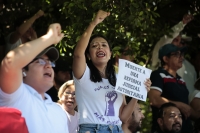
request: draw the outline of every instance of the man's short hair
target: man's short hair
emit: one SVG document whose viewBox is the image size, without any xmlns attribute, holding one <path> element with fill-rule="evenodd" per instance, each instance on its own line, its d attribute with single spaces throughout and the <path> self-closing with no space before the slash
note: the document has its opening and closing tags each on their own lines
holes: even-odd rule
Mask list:
<svg viewBox="0 0 200 133">
<path fill-rule="evenodd" d="M 158 113 L 157 118 L 162 118 L 164 113 L 164 111 L 165 109 L 170 107 L 174 107 L 179 108 L 173 103 L 169 102 L 167 103 L 166 103 L 162 105 L 161 106 L 159 109 Z"/>
</svg>

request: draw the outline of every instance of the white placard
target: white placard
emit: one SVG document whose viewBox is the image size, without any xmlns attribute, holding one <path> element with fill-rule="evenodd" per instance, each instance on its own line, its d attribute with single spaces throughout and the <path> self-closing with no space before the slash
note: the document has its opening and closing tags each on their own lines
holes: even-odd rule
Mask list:
<svg viewBox="0 0 200 133">
<path fill-rule="evenodd" d="M 146 101 L 147 94 L 147 90 L 145 87 L 144 83 L 148 77 L 149 79 L 151 74 L 152 70 L 146 68 L 131 62 L 123 59 L 119 59 L 119 68 L 115 90 L 121 93 L 137 99 L 139 100 Z"/>
</svg>

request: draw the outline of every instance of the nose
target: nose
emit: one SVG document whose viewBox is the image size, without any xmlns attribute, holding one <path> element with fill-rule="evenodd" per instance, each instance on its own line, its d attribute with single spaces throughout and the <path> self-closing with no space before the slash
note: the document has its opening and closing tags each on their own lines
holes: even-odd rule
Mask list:
<svg viewBox="0 0 200 133">
<path fill-rule="evenodd" d="M 175 122 L 181 122 L 182 118 L 180 118 L 177 114 L 175 117 Z"/>
<path fill-rule="evenodd" d="M 184 60 L 184 55 L 182 54 L 180 54 L 180 59 L 183 60 Z"/>
<path fill-rule="evenodd" d="M 98 48 L 99 49 L 103 48 L 102 47 L 99 43 Z"/>
<path fill-rule="evenodd" d="M 69 94 L 69 96 L 68 97 L 72 99 L 74 98 L 74 95 L 73 94 Z"/>
<path fill-rule="evenodd" d="M 143 113 L 142 114 L 142 119 L 146 118 L 145 117 Z"/>
<path fill-rule="evenodd" d="M 47 61 L 46 60 L 46 64 L 43 66 L 46 68 L 52 68 L 51 64 Z"/>
</svg>

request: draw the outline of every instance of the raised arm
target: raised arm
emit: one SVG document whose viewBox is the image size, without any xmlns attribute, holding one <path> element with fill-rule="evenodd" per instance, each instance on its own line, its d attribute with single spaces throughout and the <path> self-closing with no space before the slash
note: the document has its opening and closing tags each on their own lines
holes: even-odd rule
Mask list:
<svg viewBox="0 0 200 133">
<path fill-rule="evenodd" d="M 177 37 L 179 34 L 184 28 L 186 24 L 190 22 L 193 18 L 193 16 L 192 15 L 188 15 L 188 14 L 184 16 L 182 21 L 181 21 L 177 24 L 171 28 L 172 32 L 171 34 L 170 32 L 170 36 L 165 35 L 162 37 L 160 39 L 156 44 L 153 50 L 152 57 L 151 69 L 154 70 L 158 67 L 158 63 L 159 61 L 158 56 L 158 52 L 160 48 L 161 47 L 165 45 L 165 44 L 172 43 L 173 39 Z"/>
<path fill-rule="evenodd" d="M 49 46 L 57 43 L 62 39 L 63 35 L 61 32 L 61 29 L 60 24 L 52 24 L 51 26 L 50 24 L 47 34 L 37 39 L 30 42 L 28 42 L 10 51 L 1 62 L 0 73 L 0 87 L 5 93 L 9 93 L 10 94 L 16 91 L 19 87 L 22 82 L 22 68 L 24 67 L 33 59 L 43 50 Z"/>
<path fill-rule="evenodd" d="M 13 34 L 12 32 L 10 39 L 8 40 L 10 44 L 14 44 L 20 37 L 21 39 L 21 35 L 22 37 L 26 32 L 27 30 L 28 32 L 29 28 L 31 28 L 32 25 L 35 21 L 37 19 L 42 16 L 43 16 L 44 12 L 41 10 L 40 10 L 29 19 L 25 21 L 27 22 L 21 24 L 16 30 Z M 35 36 L 29 39 L 32 40 L 34 39 L 32 38 L 38 37 L 34 35 L 36 34 L 34 33 L 35 34 L 31 33 L 35 31 L 31 31 L 34 29 L 31 29 L 30 34 L 32 34 Z"/>
<path fill-rule="evenodd" d="M 106 17 L 110 15 L 110 13 L 108 12 L 104 12 L 106 11 L 99 10 L 95 18 L 90 24 L 86 30 L 82 35 L 79 41 L 78 42 L 74 52 L 73 59 L 73 68 L 72 66 L 74 75 L 77 79 L 80 79 L 82 76 L 86 68 L 86 62 L 85 55 L 85 51 L 88 45 L 89 40 L 93 31 L 96 26 L 97 25 L 103 21 Z"/>
</svg>

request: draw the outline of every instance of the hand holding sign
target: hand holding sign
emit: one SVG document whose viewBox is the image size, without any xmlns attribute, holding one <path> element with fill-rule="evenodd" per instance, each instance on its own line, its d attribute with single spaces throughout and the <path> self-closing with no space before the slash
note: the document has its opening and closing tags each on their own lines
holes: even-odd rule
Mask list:
<svg viewBox="0 0 200 133">
<path fill-rule="evenodd" d="M 146 101 L 147 94 L 147 90 L 148 92 L 150 90 L 151 82 L 149 79 L 150 75 L 152 70 L 145 68 L 129 61 L 121 59 L 119 59 L 119 71 L 116 85 L 115 90 L 119 92 L 134 98 L 144 101 Z"/>
<path fill-rule="evenodd" d="M 150 79 L 148 78 L 144 83 L 146 87 L 148 93 L 150 90 L 151 84 L 152 84 Z"/>
</svg>

